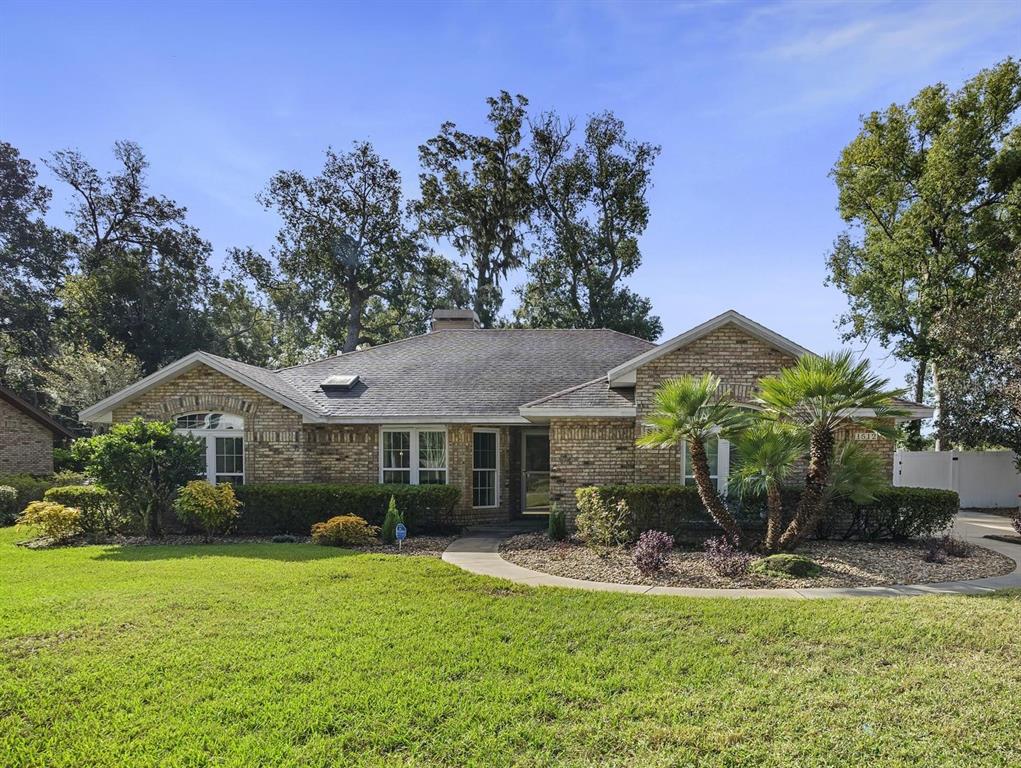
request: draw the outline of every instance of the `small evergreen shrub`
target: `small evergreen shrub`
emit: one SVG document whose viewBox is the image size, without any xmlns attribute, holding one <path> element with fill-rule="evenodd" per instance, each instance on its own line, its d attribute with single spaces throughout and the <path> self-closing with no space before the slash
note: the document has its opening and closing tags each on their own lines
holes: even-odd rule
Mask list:
<svg viewBox="0 0 1021 768">
<path fill-rule="evenodd" d="M 576 522 L 578 537 L 589 546 L 597 549 L 614 547 L 628 544 L 634 541 L 635 535 L 630 509 L 624 499 L 609 501 L 599 497 L 594 497 L 579 507 Z"/>
<path fill-rule="evenodd" d="M 634 561 L 641 574 L 647 576 L 660 571 L 666 564 L 666 556 L 674 546 L 674 539 L 670 534 L 660 531 L 645 531 L 640 536 L 633 554 Z"/>
<path fill-rule="evenodd" d="M 398 510 L 395 497 L 391 495 L 387 511 L 381 527 L 380 536 L 384 544 L 392 544 L 396 542 L 396 526 L 404 521 Z"/>
<path fill-rule="evenodd" d="M 212 484 L 204 480 L 194 480 L 187 483 L 180 491 L 174 503 L 174 509 L 180 519 L 189 524 L 203 528 L 205 541 L 210 542 L 213 535 L 226 533 L 239 517 L 241 503 L 236 497 L 233 486 L 228 483 Z"/>
<path fill-rule="evenodd" d="M 704 546 L 705 553 L 704 558 L 708 566 L 718 575 L 731 578 L 744 575 L 748 570 L 753 558 L 750 554 L 741 550 L 724 536 L 717 536 L 706 540 Z"/>
<path fill-rule="evenodd" d="M 44 536 L 48 537 L 58 542 L 63 542 L 81 533 L 81 513 L 77 508 L 65 506 L 56 502 L 44 501 L 32 501 L 24 510 L 18 520 L 18 526 L 38 528 Z"/>
<path fill-rule="evenodd" d="M 272 536 L 271 540 L 274 543 L 297 543 L 298 539 L 295 536 L 287 534 L 280 534 Z"/>
<path fill-rule="evenodd" d="M 90 536 L 107 535 L 113 534 L 127 527 L 129 522 L 116 498 L 106 489 L 97 485 L 68 485 L 49 488 L 44 492 L 44 500 L 79 509 L 81 514 L 81 526 L 83 533 Z"/>
<path fill-rule="evenodd" d="M 821 567 L 809 558 L 801 555 L 782 553 L 761 558 L 751 563 L 750 570 L 754 573 L 770 576 L 781 576 L 812 577 L 818 575 L 821 571 Z"/>
<path fill-rule="evenodd" d="M 863 504 L 855 504 L 847 500 L 836 503 L 824 521 L 819 533 L 829 538 L 872 540 L 888 539 L 903 540 L 932 536 L 948 528 L 951 524 L 960 507 L 959 496 L 955 491 L 908 487 L 888 487 L 877 493 L 875 499 Z"/>
<path fill-rule="evenodd" d="M 551 541 L 564 541 L 567 537 L 567 526 L 565 513 L 560 508 L 558 504 L 554 502 L 550 508 L 547 533 Z"/>
<path fill-rule="evenodd" d="M 333 517 L 324 522 L 318 523 L 312 526 L 311 532 L 313 543 L 330 546 L 363 546 L 375 543 L 380 528 L 368 524 L 366 520 L 356 515 L 343 515 Z"/>
<path fill-rule="evenodd" d="M 8 525 L 15 522 L 17 515 L 16 506 L 18 498 L 18 493 L 16 489 L 10 486 L 4 485 L 0 485 L 0 525 Z"/>
</svg>

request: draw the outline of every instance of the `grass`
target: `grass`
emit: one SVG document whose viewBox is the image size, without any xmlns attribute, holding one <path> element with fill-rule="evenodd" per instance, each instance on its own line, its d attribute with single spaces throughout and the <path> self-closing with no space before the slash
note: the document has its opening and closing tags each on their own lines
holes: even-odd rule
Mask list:
<svg viewBox="0 0 1021 768">
<path fill-rule="evenodd" d="M 131 548 L 99 547 L 30 552 L 12 545 L 20 534 L 0 529 L 0 764 L 7 766 L 655 766 L 1018 765 L 1021 755 L 1021 594 L 829 601 L 701 600 L 526 588 L 468 574 L 436 560 L 361 554 L 297 544 L 231 545 Z"/>
</svg>

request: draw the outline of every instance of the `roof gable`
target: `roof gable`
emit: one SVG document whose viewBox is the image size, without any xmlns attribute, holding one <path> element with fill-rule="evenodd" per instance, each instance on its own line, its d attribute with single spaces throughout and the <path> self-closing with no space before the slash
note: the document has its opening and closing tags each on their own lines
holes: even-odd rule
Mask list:
<svg viewBox="0 0 1021 768">
<path fill-rule="evenodd" d="M 795 357 L 814 354 L 809 350 L 733 310 L 729 310 L 611 369 L 608 374 L 608 381 L 613 386 L 629 386 L 635 383 L 635 371 L 644 364 L 683 347 L 727 325 L 734 325 L 750 336 L 761 341 L 769 346 Z"/>
<path fill-rule="evenodd" d="M 301 414 L 306 421 L 315 422 L 323 420 L 308 400 L 289 383 L 279 378 L 273 371 L 227 359 L 201 351 L 197 351 L 185 356 L 109 397 L 81 411 L 78 416 L 82 421 L 100 422 L 109 421 L 116 406 L 135 397 L 200 365 L 204 365 Z"/>
</svg>

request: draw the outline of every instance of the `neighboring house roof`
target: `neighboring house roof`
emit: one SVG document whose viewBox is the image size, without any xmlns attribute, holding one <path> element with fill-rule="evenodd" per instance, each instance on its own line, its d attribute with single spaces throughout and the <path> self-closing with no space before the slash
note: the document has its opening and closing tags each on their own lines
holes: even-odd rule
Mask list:
<svg viewBox="0 0 1021 768">
<path fill-rule="evenodd" d="M 762 341 L 768 345 L 795 357 L 814 354 L 809 350 L 744 316 L 734 310 L 729 310 L 689 330 L 662 343 L 645 353 L 625 362 L 609 371 L 608 377 L 611 384 L 625 386 L 635 384 L 635 372 L 637 368 L 668 353 L 693 342 L 728 324 L 733 324 L 749 335 Z"/>
<path fill-rule="evenodd" d="M 0 400 L 5 401 L 15 408 L 50 430 L 54 436 L 60 438 L 73 439 L 74 435 L 66 428 L 46 413 L 34 405 L 28 402 L 7 388 L 0 386 Z"/>
</svg>

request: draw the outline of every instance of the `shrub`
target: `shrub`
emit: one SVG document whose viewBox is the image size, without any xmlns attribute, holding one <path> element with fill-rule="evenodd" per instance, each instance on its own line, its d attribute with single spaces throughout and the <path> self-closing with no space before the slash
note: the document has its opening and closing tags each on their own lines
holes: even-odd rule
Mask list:
<svg viewBox="0 0 1021 768">
<path fill-rule="evenodd" d="M 369 525 L 365 519 L 355 515 L 343 515 L 333 517 L 326 521 L 313 525 L 311 531 L 312 539 L 315 544 L 333 546 L 362 546 L 374 543 L 379 532 L 379 527 Z"/>
<path fill-rule="evenodd" d="M 720 576 L 729 577 L 737 577 L 746 573 L 753 558 L 750 554 L 739 549 L 724 536 L 718 536 L 706 540 L 704 545 L 705 551 L 704 558 L 709 567 Z"/>
<path fill-rule="evenodd" d="M 929 545 L 940 549 L 948 556 L 962 559 L 970 557 L 974 551 L 974 546 L 969 542 L 963 539 L 948 534 L 932 540 Z"/>
<path fill-rule="evenodd" d="M 69 485 L 49 488 L 44 492 L 44 500 L 79 509 L 81 513 L 81 526 L 84 533 L 91 536 L 102 534 L 112 534 L 122 529 L 129 523 L 117 501 L 116 497 L 100 485 Z"/>
<path fill-rule="evenodd" d="M 579 512 L 595 504 L 612 504 L 624 499 L 631 514 L 630 526 L 635 536 L 647 530 L 665 531 L 677 538 L 704 538 L 704 534 L 721 530 L 705 510 L 695 486 L 675 484 L 618 484 L 580 488 L 575 491 Z M 728 508 L 745 530 L 762 528 L 765 515 L 765 501 L 753 498 L 740 501 L 728 499 Z"/>
<path fill-rule="evenodd" d="M 458 487 L 446 485 L 339 484 L 246 484 L 236 488 L 237 497 L 244 503 L 244 512 L 238 523 L 238 532 L 257 534 L 287 533 L 305 535 L 312 525 L 338 515 L 358 515 L 377 526 L 383 521 L 391 497 L 395 498 L 410 534 L 447 531 L 452 528 L 451 513 L 460 495 Z"/>
<path fill-rule="evenodd" d="M 38 527 L 42 534 L 58 542 L 62 542 L 82 532 L 80 511 L 76 508 L 49 501 L 32 501 L 24 510 L 18 520 L 18 526 Z"/>
<path fill-rule="evenodd" d="M 755 573 L 772 576 L 785 576 L 810 577 L 818 575 L 821 571 L 821 567 L 809 558 L 801 555 L 782 553 L 772 555 L 755 560 L 750 566 L 750 570 Z"/>
<path fill-rule="evenodd" d="M 76 458 L 70 448 L 66 447 L 55 447 L 53 450 L 53 460 L 54 468 L 57 473 L 66 472 L 83 473 L 85 470 L 84 462 Z"/>
<path fill-rule="evenodd" d="M 228 483 L 214 485 L 204 480 L 192 480 L 181 488 L 173 507 L 181 521 L 201 527 L 205 534 L 205 541 L 211 541 L 213 535 L 225 533 L 238 518 L 241 502 L 236 498 L 233 486 Z"/>
<path fill-rule="evenodd" d="M 17 515 L 16 506 L 18 497 L 18 493 L 16 489 L 10 486 L 4 485 L 0 485 L 0 525 L 6 525 L 15 521 Z"/>
<path fill-rule="evenodd" d="M 396 526 L 404 521 L 398 510 L 395 497 L 391 495 L 386 514 L 381 527 L 381 538 L 384 543 L 388 544 L 392 544 L 396 542 Z"/>
<path fill-rule="evenodd" d="M 71 485 L 81 485 L 85 480 L 85 476 L 79 473 L 63 471 L 53 475 L 39 476 L 24 473 L 5 476 L 0 476 L 0 485 L 14 488 L 17 494 L 12 517 L 5 519 L 0 515 L 0 525 L 8 525 L 16 522 L 17 515 L 21 513 L 30 502 L 42 500 L 46 490 L 53 487 Z"/>
<path fill-rule="evenodd" d="M 959 496 L 955 491 L 907 487 L 888 487 L 876 493 L 875 499 L 862 505 L 846 501 L 836 503 L 828 518 L 820 529 L 820 535 L 833 538 L 872 540 L 885 539 L 900 540 L 932 536 L 949 527 L 960 506 Z"/>
<path fill-rule="evenodd" d="M 941 564 L 945 564 L 948 560 L 948 556 L 946 550 L 942 547 L 938 541 L 932 541 L 923 558 L 927 562 Z"/>
<path fill-rule="evenodd" d="M 567 537 L 567 526 L 565 513 L 560 508 L 555 501 L 550 508 L 547 532 L 551 541 L 564 541 Z"/>
<path fill-rule="evenodd" d="M 635 538 L 631 512 L 625 499 L 609 501 L 599 497 L 593 497 L 580 506 L 576 519 L 576 525 L 579 538 L 589 546 L 597 549 L 619 546 L 633 542 Z"/>
<path fill-rule="evenodd" d="M 204 453 L 199 441 L 184 435 L 176 434 L 172 423 L 133 418 L 130 422 L 113 425 L 108 433 L 74 441 L 72 448 L 75 459 L 84 463 L 89 474 L 116 496 L 123 508 L 135 511 L 145 523 L 146 534 L 154 538 L 162 535 L 162 517 L 169 510 L 180 486 L 195 477 L 204 468 Z"/>
<path fill-rule="evenodd" d="M 288 534 L 280 534 L 272 536 L 271 540 L 274 543 L 295 543 L 299 540 L 295 536 Z"/>
<path fill-rule="evenodd" d="M 666 565 L 666 556 L 673 547 L 674 541 L 673 536 L 661 531 L 645 531 L 640 536 L 633 554 L 635 564 L 642 575 L 648 576 L 661 570 Z"/>
</svg>

